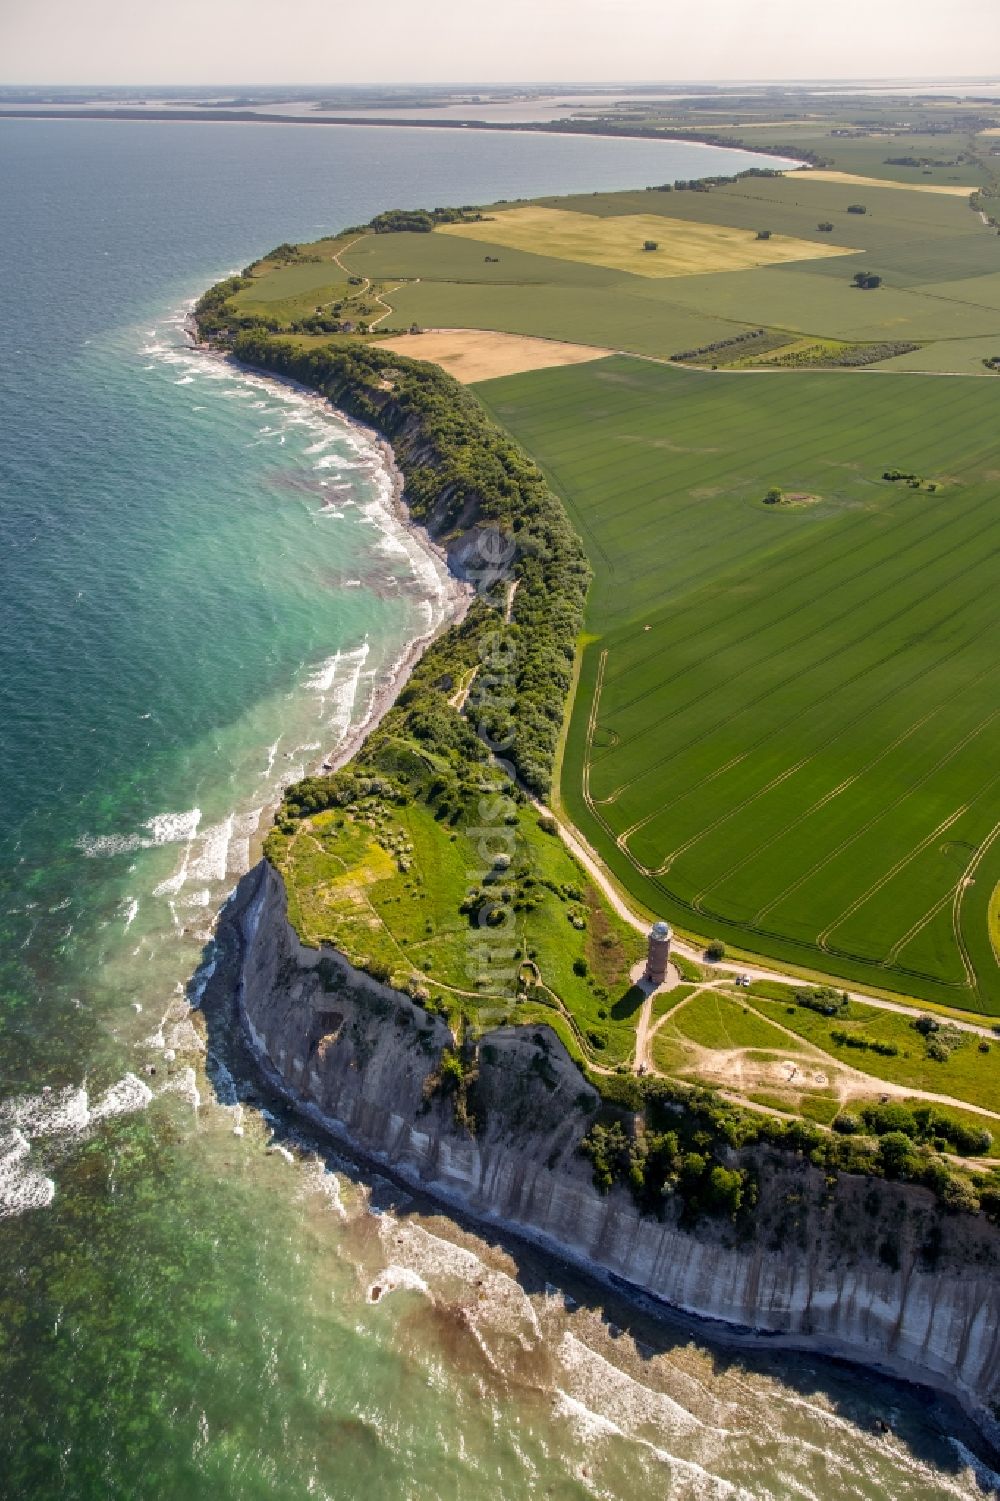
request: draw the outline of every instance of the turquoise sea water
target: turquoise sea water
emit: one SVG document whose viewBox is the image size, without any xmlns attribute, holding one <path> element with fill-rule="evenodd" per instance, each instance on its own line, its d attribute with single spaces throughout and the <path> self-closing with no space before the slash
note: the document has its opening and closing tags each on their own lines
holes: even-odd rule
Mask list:
<svg viewBox="0 0 1000 1501">
<path fill-rule="evenodd" d="M 643 142 L 395 130 L 0 121 L 0 133 L 0 1249 L 0 1495 L 16 1497 L 630 1497 L 936 1497 L 976 1495 L 989 1476 L 974 1468 L 955 1414 L 900 1388 L 796 1358 L 735 1359 L 688 1331 L 659 1327 L 544 1265 L 483 1241 L 346 1164 L 324 1165 L 305 1140 L 293 1151 L 262 1116 L 230 1104 L 224 1074 L 207 1066 L 187 1000 L 219 904 L 251 857 L 254 837 L 282 783 L 317 762 L 357 725 L 408 643 L 440 618 L 442 582 L 433 562 L 392 520 L 378 451 L 313 400 L 191 353 L 182 334 L 185 309 L 204 285 L 282 239 L 310 237 L 393 204 L 438 203 L 653 182 L 742 166 L 736 155 Z M 891 1438 L 870 1432 L 874 1413 L 893 1415 Z"/>
</svg>

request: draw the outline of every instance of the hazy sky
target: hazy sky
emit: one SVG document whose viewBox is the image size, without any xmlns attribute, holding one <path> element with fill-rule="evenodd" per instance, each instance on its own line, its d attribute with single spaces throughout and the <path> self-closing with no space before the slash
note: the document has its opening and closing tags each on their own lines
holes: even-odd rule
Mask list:
<svg viewBox="0 0 1000 1501">
<path fill-rule="evenodd" d="M 677 0 L 379 0 L 371 5 L 352 0 L 0 0 L 0 83 L 329 83 L 435 81 L 652 80 L 980 75 L 1000 68 L 1000 0 Z"/>
</svg>

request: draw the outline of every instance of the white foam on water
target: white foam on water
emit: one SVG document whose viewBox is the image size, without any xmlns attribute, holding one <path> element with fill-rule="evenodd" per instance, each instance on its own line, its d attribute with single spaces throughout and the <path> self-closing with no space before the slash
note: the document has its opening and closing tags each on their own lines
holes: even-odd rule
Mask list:
<svg viewBox="0 0 1000 1501">
<path fill-rule="evenodd" d="M 697 1462 L 677 1456 L 648 1440 L 634 1437 L 615 1423 L 560 1388 L 556 1388 L 553 1414 L 566 1419 L 586 1444 L 614 1438 L 638 1445 L 671 1470 L 670 1501 L 720 1501 L 724 1498 L 735 1498 L 739 1501 L 762 1501 L 743 1488 L 710 1472 Z"/>
<path fill-rule="evenodd" d="M 157 896 L 174 896 L 182 889 L 188 877 L 188 871 L 193 841 L 197 825 L 197 821 L 191 829 L 190 836 L 185 843 L 179 864 L 173 873 L 155 886 L 152 895 Z M 174 925 L 178 926 L 175 911 L 174 913 Z"/>
<path fill-rule="evenodd" d="M 201 820 L 201 809 L 194 808 L 181 813 L 166 813 L 155 816 L 144 823 L 143 827 L 149 831 L 149 845 L 157 846 L 188 841 L 194 837 Z"/>
<path fill-rule="evenodd" d="M 338 432 L 331 431 L 321 436 L 309 446 L 305 448 L 304 453 L 309 456 L 316 454 L 320 454 L 334 442 L 338 441 L 341 436 Z M 313 468 L 319 468 L 322 464 L 316 464 Z"/>
<path fill-rule="evenodd" d="M 109 857 L 124 853 L 131 853 L 143 847 L 144 842 L 140 836 L 108 835 L 95 836 L 83 835 L 76 842 L 76 846 L 86 856 L 90 858 Z"/>
<path fill-rule="evenodd" d="M 273 768 L 278 748 L 280 741 L 280 737 L 276 740 L 268 747 L 268 757 L 267 764 L 262 774 L 263 779 L 269 776 Z"/>
<path fill-rule="evenodd" d="M 217 961 L 213 956 L 200 966 L 193 977 L 192 988 L 192 1005 L 196 1006 L 200 1003 L 209 982 L 216 971 Z"/>
<path fill-rule="evenodd" d="M 557 1355 L 566 1372 L 573 1377 L 573 1390 L 585 1397 L 588 1403 L 599 1401 L 603 1414 L 619 1426 L 637 1423 L 653 1425 L 658 1429 L 672 1433 L 690 1433 L 705 1428 L 701 1420 L 669 1395 L 656 1391 L 633 1378 L 583 1342 L 570 1331 L 566 1331 L 558 1348 Z"/>
<path fill-rule="evenodd" d="M 348 664 L 348 672 L 344 679 L 337 684 L 333 694 L 334 712 L 327 721 L 327 725 L 334 735 L 334 747 L 341 744 L 351 727 L 357 702 L 363 667 L 369 653 L 368 640 L 358 653 L 353 654 L 354 660 L 350 660 L 351 653 L 345 659 Z"/>
<path fill-rule="evenodd" d="M 37 1094 L 20 1096 L 0 1103 L 0 1125 L 19 1129 L 29 1138 L 75 1135 L 85 1130 L 90 1119 L 86 1089 L 78 1086 L 68 1086 L 60 1089 L 44 1089 Z"/>
<path fill-rule="evenodd" d="M 174 384 L 180 386 L 186 386 L 194 383 L 194 376 L 189 375 L 181 378 L 175 381 Z"/>
<path fill-rule="evenodd" d="M 150 1089 L 130 1071 L 90 1106 L 86 1088 L 70 1086 L 59 1089 L 44 1088 L 40 1092 L 0 1102 L 0 1219 L 51 1203 L 55 1193 L 55 1182 L 34 1168 L 29 1161 L 33 1140 L 48 1139 L 64 1146 L 81 1138 L 90 1126 L 105 1119 L 145 1108 L 153 1097 Z"/>
<path fill-rule="evenodd" d="M 434 1279 L 453 1279 L 475 1288 L 480 1296 L 469 1311 L 473 1316 L 481 1313 L 491 1326 L 504 1328 L 509 1332 L 522 1331 L 526 1323 L 535 1339 L 542 1340 L 543 1335 L 531 1300 L 518 1282 L 507 1274 L 491 1267 L 473 1252 L 434 1234 L 422 1226 L 411 1222 L 401 1223 L 391 1214 L 381 1216 L 380 1224 L 383 1243 L 392 1254 L 393 1264 L 408 1265 L 426 1281 Z"/>
<path fill-rule="evenodd" d="M 205 1052 L 205 1043 L 188 1015 L 172 1025 L 164 1037 L 165 1047 L 164 1051 L 173 1053 L 175 1057 L 179 1054 L 197 1054 Z"/>
<path fill-rule="evenodd" d="M 152 1090 L 133 1073 L 129 1072 L 116 1084 L 110 1087 L 93 1105 L 90 1110 L 90 1118 L 92 1122 L 104 1120 L 135 1112 L 146 1108 L 153 1098 Z"/>
<path fill-rule="evenodd" d="M 225 820 L 207 830 L 200 837 L 200 848 L 189 866 L 187 878 L 198 881 L 217 882 L 225 880 L 227 871 L 228 850 L 233 831 L 235 814 L 230 814 Z"/>
<path fill-rule="evenodd" d="M 1000 1493 L 1000 1475 L 980 1460 L 959 1440 L 953 1436 L 949 1436 L 948 1441 L 962 1462 L 972 1474 L 976 1484 L 986 1492 Z"/>
<path fill-rule="evenodd" d="M 124 932 L 128 932 L 138 913 L 139 909 L 139 903 L 138 899 L 133 898 L 122 903 L 120 910 L 124 920 Z"/>
<path fill-rule="evenodd" d="M 201 1098 L 194 1069 L 190 1067 L 186 1067 L 171 1077 L 165 1085 L 159 1090 L 159 1095 L 172 1094 L 177 1094 L 191 1105 L 192 1110 L 197 1111 L 201 1104 Z"/>
<path fill-rule="evenodd" d="M 30 1143 L 22 1131 L 16 1130 L 0 1135 L 0 1219 L 13 1218 L 30 1210 L 47 1207 L 52 1201 L 55 1193 L 55 1182 L 29 1165 Z"/>
<path fill-rule="evenodd" d="M 305 686 L 320 694 L 326 694 L 330 689 L 334 681 L 341 658 L 341 653 L 338 649 L 335 655 L 325 660 L 306 681 Z"/>
<path fill-rule="evenodd" d="M 223 1107 L 240 1109 L 235 1081 L 231 1072 L 223 1061 L 213 1054 L 209 1054 L 206 1063 L 206 1071 L 215 1091 L 218 1103 Z"/>
<path fill-rule="evenodd" d="M 392 1264 L 383 1269 L 371 1282 L 366 1292 L 366 1300 L 371 1303 L 378 1303 L 391 1293 L 401 1290 L 415 1291 L 430 1297 L 430 1288 L 421 1276 L 410 1268 Z"/>
</svg>

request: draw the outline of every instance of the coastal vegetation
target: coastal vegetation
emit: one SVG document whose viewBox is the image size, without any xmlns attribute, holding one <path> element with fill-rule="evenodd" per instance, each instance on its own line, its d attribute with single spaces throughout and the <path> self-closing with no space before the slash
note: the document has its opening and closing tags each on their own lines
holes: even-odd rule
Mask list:
<svg viewBox="0 0 1000 1501">
<path fill-rule="evenodd" d="M 540 799 L 557 796 L 637 905 L 713 938 L 705 957 L 720 963 L 730 945 L 941 1004 L 1000 1014 L 985 912 L 995 882 L 987 748 L 993 716 L 989 591 L 958 587 L 990 558 L 989 382 L 940 391 L 819 373 L 802 382 L 793 367 L 885 365 L 928 358 L 945 339 L 970 361 L 999 274 L 996 247 L 960 198 L 867 187 L 861 215 L 852 182 L 762 172 L 655 191 L 444 211 L 398 210 L 310 246 L 282 246 L 205 295 L 196 313 L 202 335 L 250 365 L 301 381 L 389 439 L 405 478 L 408 508 L 477 584 L 468 614 L 428 649 L 396 703 L 347 768 L 289 787 L 266 850 L 287 883 L 290 919 L 306 944 L 334 943 L 353 963 L 449 1020 L 456 1042 L 463 1124 L 474 1131 L 476 1038 L 501 1021 L 552 1027 L 603 1101 L 586 1143 L 600 1186 L 625 1181 L 649 1210 L 679 1193 L 686 1217 L 752 1215 L 761 1152 L 802 1153 L 822 1168 L 925 1183 L 948 1208 L 998 1208 L 1000 1188 L 962 1160 L 992 1156 L 991 1051 L 954 1026 L 862 1006 L 827 988 L 738 992 L 679 954 L 683 985 L 655 999 L 648 1057 L 635 1052 L 644 992 L 630 981 L 642 941 L 566 848 Z M 380 345 L 383 335 L 436 323 L 580 340 L 658 356 L 662 364 L 619 357 L 462 388 L 439 368 Z M 859 252 L 891 277 L 874 300 L 852 298 Z M 893 1100 L 907 1115 L 876 1115 L 879 1084 L 929 1095 Z M 557 760 L 575 663 L 580 673 L 562 763 Z M 489 567 L 471 567 L 472 542 L 494 535 Z M 742 370 L 772 364 L 771 379 L 743 382 Z"/>
</svg>

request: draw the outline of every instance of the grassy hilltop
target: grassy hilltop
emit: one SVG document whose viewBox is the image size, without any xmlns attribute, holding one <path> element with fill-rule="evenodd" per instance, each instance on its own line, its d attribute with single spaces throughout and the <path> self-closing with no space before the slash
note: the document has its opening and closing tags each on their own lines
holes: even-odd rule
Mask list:
<svg viewBox="0 0 1000 1501">
<path fill-rule="evenodd" d="M 1000 779 L 992 752 L 1000 710 L 993 572 L 999 549 L 1000 243 L 993 217 L 995 166 L 990 123 L 971 110 L 949 130 L 929 104 L 909 128 L 853 127 L 844 111 L 798 123 L 732 104 L 761 143 L 810 153 L 812 170 L 640 192 L 387 215 L 309 246 L 282 246 L 202 299 L 201 332 L 250 362 L 306 381 L 394 442 L 414 514 L 451 545 L 491 522 L 516 541 L 510 572 L 481 589 L 468 618 L 431 648 L 397 705 L 348 769 L 291 788 L 267 849 L 287 880 L 290 916 L 307 943 L 333 942 L 355 962 L 448 1016 L 460 1041 L 502 1020 L 551 1024 L 608 1100 L 633 1109 L 653 1093 L 707 1085 L 756 1110 L 752 1131 L 781 1138 L 783 1119 L 810 1123 L 807 1145 L 828 1163 L 933 1180 L 934 1151 L 983 1160 L 1000 1151 L 994 1042 L 949 1016 L 1000 1017 Z M 681 960 L 681 984 L 647 1002 L 630 981 L 643 941 L 560 839 L 538 796 L 577 825 L 638 914 L 667 915 L 698 944 L 713 938 L 812 978 L 799 984 L 760 979 L 746 992 L 704 961 Z M 638 1172 L 629 1148 L 592 1141 L 597 1173 Z M 490 701 L 496 640 L 522 667 Z M 648 119 L 642 130 L 708 135 L 703 119 Z M 704 1099 L 708 1137 L 750 1130 Z M 503 837 L 484 857 L 482 801 L 493 799 Z M 898 1000 L 886 1011 L 841 994 L 842 980 Z M 421 353 L 467 381 L 497 375 L 465 390 Z"/>
</svg>

